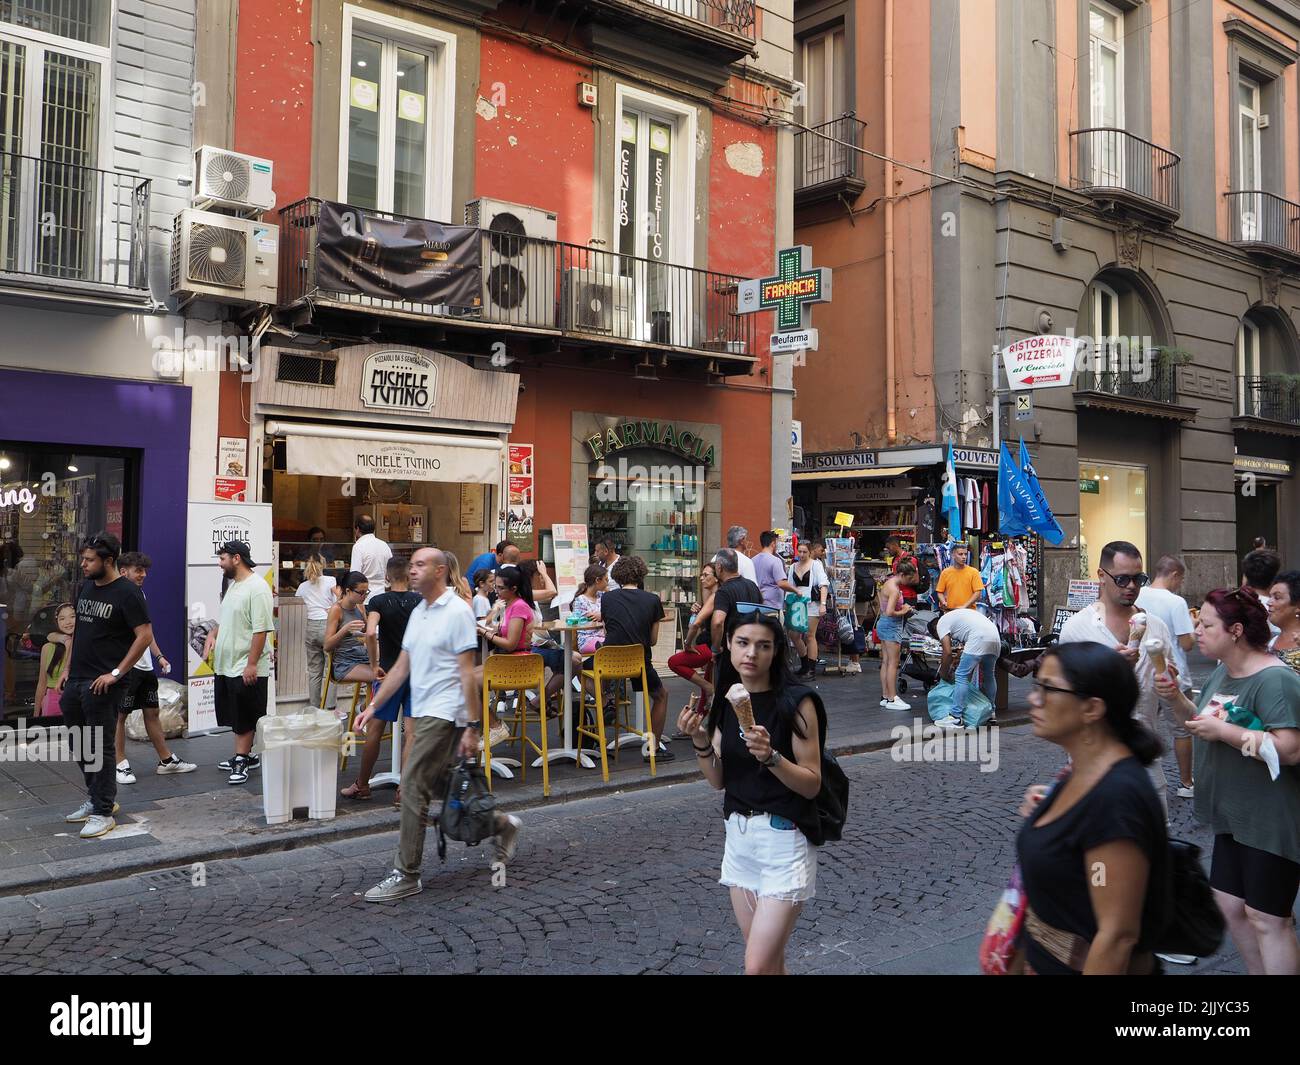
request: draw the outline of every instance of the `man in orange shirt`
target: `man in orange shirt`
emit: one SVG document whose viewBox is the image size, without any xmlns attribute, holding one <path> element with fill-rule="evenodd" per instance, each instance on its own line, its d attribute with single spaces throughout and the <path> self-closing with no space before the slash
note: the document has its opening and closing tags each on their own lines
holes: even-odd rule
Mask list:
<svg viewBox="0 0 1300 1065">
<path fill-rule="evenodd" d="M 968 548 L 965 544 L 957 544 L 952 551 L 952 565 L 944 569 L 940 575 L 936 588 L 937 595 L 944 610 L 954 610 L 972 607 L 978 600 L 984 588 L 982 580 L 978 569 L 967 564 Z"/>
</svg>

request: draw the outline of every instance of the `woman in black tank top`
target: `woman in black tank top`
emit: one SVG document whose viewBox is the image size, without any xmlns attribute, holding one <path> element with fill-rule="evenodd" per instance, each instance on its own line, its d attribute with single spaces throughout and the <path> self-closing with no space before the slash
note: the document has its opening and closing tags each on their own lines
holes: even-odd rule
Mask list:
<svg viewBox="0 0 1300 1065">
<path fill-rule="evenodd" d="M 818 815 L 815 800 L 821 788 L 821 745 L 818 698 L 812 689 L 799 686 L 786 665 L 786 637 L 779 615 L 761 611 L 732 614 L 726 629 L 727 648 L 741 679 L 718 709 L 707 716 L 686 708 L 679 717 L 679 728 L 690 735 L 701 770 L 713 788 L 723 791 L 726 838 L 720 883 L 729 888 L 734 911 L 746 945 L 746 974 L 785 974 L 785 949 L 804 902 L 815 895 L 816 852 L 808 837 L 817 831 Z M 742 732 L 741 720 L 752 714 L 752 727 Z"/>
</svg>

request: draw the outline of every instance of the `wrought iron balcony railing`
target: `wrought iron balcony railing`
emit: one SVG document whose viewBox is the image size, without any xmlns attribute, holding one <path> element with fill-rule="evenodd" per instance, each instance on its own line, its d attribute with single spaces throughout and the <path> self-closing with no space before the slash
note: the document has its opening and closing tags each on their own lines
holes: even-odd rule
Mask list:
<svg viewBox="0 0 1300 1065">
<path fill-rule="evenodd" d="M 1130 204 L 1172 219 L 1180 215 L 1179 155 L 1121 129 L 1109 128 L 1088 128 L 1071 132 L 1071 187 L 1090 193 L 1121 199 Z"/>
<path fill-rule="evenodd" d="M 138 295 L 147 293 L 148 232 L 150 181 L 137 175 L 97 169 L 59 160 L 0 152 L 0 284 L 14 281 L 49 289 L 84 291 L 89 295 L 107 289 Z"/>
<path fill-rule="evenodd" d="M 1100 365 L 1081 369 L 1077 377 L 1075 389 L 1077 393 L 1087 392 L 1127 399 L 1143 400 L 1152 403 L 1173 405 L 1177 403 L 1176 362 L 1167 356 L 1156 353 L 1136 357 L 1111 360 L 1103 357 Z"/>
<path fill-rule="evenodd" d="M 1237 381 L 1236 416 L 1286 423 L 1300 428 L 1300 376 L 1275 374 L 1261 376 L 1238 376 Z"/>
<path fill-rule="evenodd" d="M 844 190 L 855 195 L 865 187 L 861 152 L 854 149 L 861 148 L 866 124 L 850 113 L 795 134 L 795 196 L 804 201 L 820 198 L 818 194 L 827 191 L 832 195 Z"/>
<path fill-rule="evenodd" d="M 755 315 L 737 313 L 741 277 L 513 233 L 479 229 L 463 262 L 473 279 L 455 295 L 417 302 L 403 296 L 405 283 L 394 281 L 390 295 L 384 288 L 385 267 L 386 246 L 368 238 L 371 220 L 428 225 L 425 221 L 346 206 L 358 225 L 354 250 L 342 244 L 320 247 L 322 200 L 309 198 L 287 206 L 281 213 L 280 306 L 323 305 L 381 315 L 437 319 L 466 326 L 491 325 L 564 335 L 581 342 L 678 349 L 749 361 L 758 353 Z M 347 280 L 354 271 L 364 271 L 371 283 L 358 287 Z"/>
<path fill-rule="evenodd" d="M 708 26 L 754 40 L 756 36 L 755 0 L 639 0 L 639 2 L 698 21 Z"/>
<path fill-rule="evenodd" d="M 1225 194 L 1229 208 L 1229 242 L 1250 248 L 1280 254 L 1289 258 L 1300 259 L 1300 205 L 1269 192 L 1259 191 L 1238 191 Z"/>
</svg>

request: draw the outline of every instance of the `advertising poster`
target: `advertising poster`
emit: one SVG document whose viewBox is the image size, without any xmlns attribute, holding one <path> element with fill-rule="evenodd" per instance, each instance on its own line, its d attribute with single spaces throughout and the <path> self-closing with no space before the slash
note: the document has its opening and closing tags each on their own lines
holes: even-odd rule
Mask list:
<svg viewBox="0 0 1300 1065">
<path fill-rule="evenodd" d="M 1077 611 L 1086 607 L 1097 601 L 1099 597 L 1100 582 L 1091 580 L 1069 580 L 1066 608 L 1072 611 Z"/>
<path fill-rule="evenodd" d="M 507 486 L 508 539 L 525 555 L 535 553 L 534 504 L 534 447 L 530 444 L 509 444 Z"/>
<path fill-rule="evenodd" d="M 842 611 L 851 611 L 854 603 L 854 572 L 855 544 L 853 539 L 848 537 L 840 538 L 826 538 L 826 567 L 836 608 Z"/>
<path fill-rule="evenodd" d="M 187 525 L 187 662 L 186 675 L 188 680 L 187 729 L 190 734 L 216 730 L 213 670 L 203 654 L 206 638 L 217 626 L 226 582 L 217 560 L 217 548 L 227 540 L 242 540 L 248 543 L 255 564 L 255 578 L 267 581 L 274 594 L 276 577 L 270 504 L 189 502 Z M 274 712 L 274 685 L 273 680 L 267 710 Z"/>
<path fill-rule="evenodd" d="M 216 499 L 221 501 L 244 502 L 246 498 L 247 482 L 244 478 L 227 478 L 217 477 L 215 481 L 214 495 Z"/>
<path fill-rule="evenodd" d="M 247 443 L 245 439 L 237 437 L 219 437 L 217 478 L 246 478 L 248 474 L 246 458 L 247 454 Z"/>
<path fill-rule="evenodd" d="M 570 603 L 576 595 L 584 571 L 590 560 L 588 529 L 585 524 L 556 524 L 552 526 L 554 558 L 553 577 L 558 593 L 555 603 L 561 607 Z"/>
</svg>

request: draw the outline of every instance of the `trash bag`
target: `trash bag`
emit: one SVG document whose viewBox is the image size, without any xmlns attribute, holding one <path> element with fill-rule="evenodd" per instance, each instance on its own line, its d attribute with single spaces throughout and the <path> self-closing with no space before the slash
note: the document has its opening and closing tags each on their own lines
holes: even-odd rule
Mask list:
<svg viewBox="0 0 1300 1065">
<path fill-rule="evenodd" d="M 158 684 L 159 721 L 165 738 L 170 739 L 183 737 L 187 728 L 186 701 L 186 691 L 184 686 L 178 682 L 162 678 Z M 144 726 L 142 710 L 136 709 L 128 715 L 126 723 L 126 732 L 129 739 L 140 742 L 148 742 L 148 736 Z"/>
<path fill-rule="evenodd" d="M 993 705 L 979 688 L 972 684 L 967 689 L 964 725 L 969 729 L 985 725 L 993 715 Z M 955 684 L 941 680 L 927 692 L 927 709 L 932 721 L 938 721 L 952 714 Z"/>
</svg>

